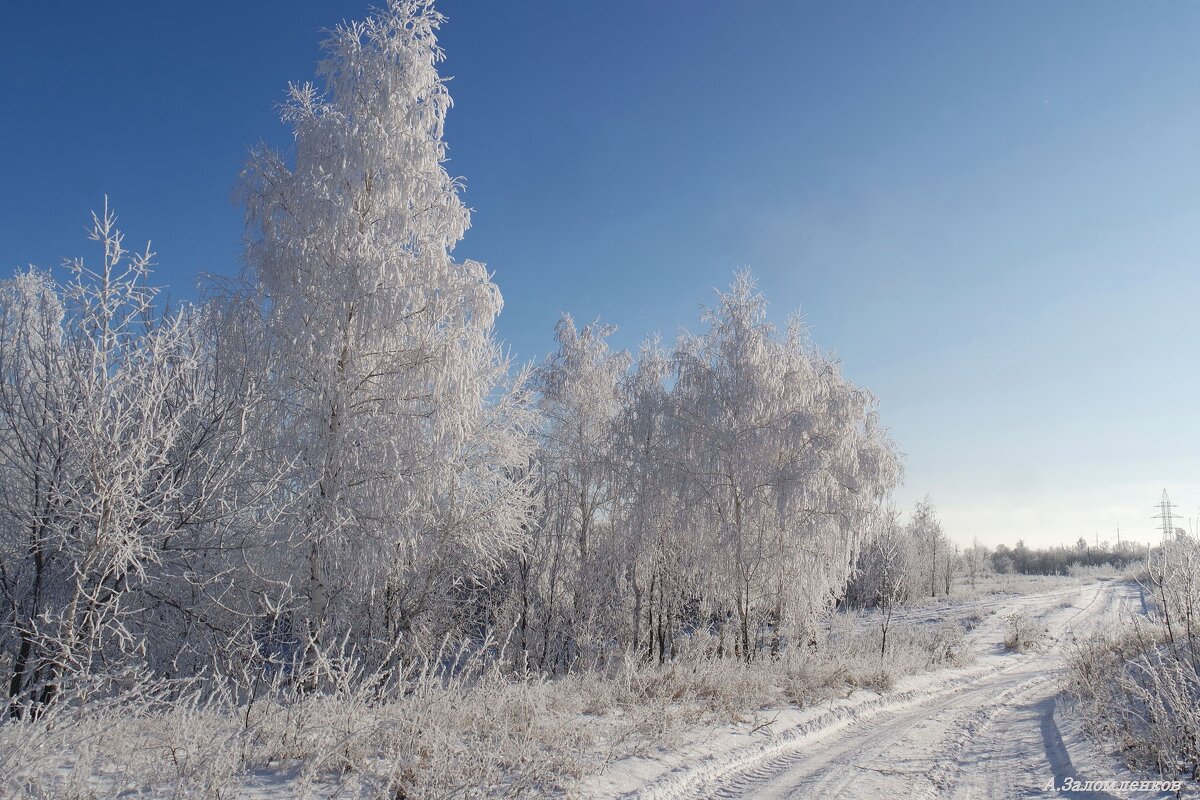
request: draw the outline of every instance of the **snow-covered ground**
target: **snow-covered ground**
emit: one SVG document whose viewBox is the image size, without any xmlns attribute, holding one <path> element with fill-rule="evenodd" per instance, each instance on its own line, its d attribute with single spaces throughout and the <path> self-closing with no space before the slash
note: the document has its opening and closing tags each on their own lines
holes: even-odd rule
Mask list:
<svg viewBox="0 0 1200 800">
<path fill-rule="evenodd" d="M 1073 639 L 1145 610 L 1138 586 L 1124 581 L 1101 581 L 1008 598 L 985 597 L 951 606 L 914 609 L 905 615 L 930 618 L 971 616 L 980 620 L 967 635 L 978 655 L 970 666 L 904 678 L 885 695 L 861 690 L 816 707 L 780 710 L 773 723 L 723 727 L 698 733 L 686 746 L 617 762 L 579 787 L 580 796 L 657 798 L 702 797 L 809 798 L 994 798 L 1051 796 L 1069 780 L 1132 779 L 1113 760 L 1096 751 L 1057 703 L 1065 650 Z M 1040 622 L 1050 633 L 1049 645 L 1037 653 L 1013 653 L 1004 648 L 1005 617 L 1018 611 Z M 1071 797 L 1162 797 L 1164 793 L 1066 792 Z"/>
</svg>

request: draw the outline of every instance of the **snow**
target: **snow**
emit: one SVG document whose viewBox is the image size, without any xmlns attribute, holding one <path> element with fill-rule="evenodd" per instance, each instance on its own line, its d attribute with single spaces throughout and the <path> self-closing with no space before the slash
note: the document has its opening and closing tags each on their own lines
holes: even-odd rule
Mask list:
<svg viewBox="0 0 1200 800">
<path fill-rule="evenodd" d="M 1040 796 L 1049 781 L 1134 778 L 1098 753 L 1073 723 L 1064 724 L 1057 699 L 1064 650 L 1072 639 L 1142 611 L 1139 588 L 1127 582 L 1104 581 L 1008 599 L 1003 608 L 1035 618 L 1049 630 L 1053 641 L 1045 651 L 1023 655 L 1003 648 L 1004 614 L 992 613 L 968 634 L 980 657 L 970 666 L 904 678 L 886 695 L 861 690 L 829 703 L 803 709 L 780 709 L 775 724 L 754 730 L 752 725 L 730 726 L 699 732 L 688 745 L 650 757 L 624 759 L 580 786 L 581 796 L 658 798 L 709 797 L 802 798 L 936 797 L 977 798 Z M 967 608 L 996 606 L 994 598 L 945 607 L 957 615 Z M 1121 797 L 1163 796 L 1133 793 Z"/>
<path fill-rule="evenodd" d="M 1129 763 L 1198 774 L 1200 545 L 1188 534 L 1145 554 L 1144 574 L 1162 616 L 1127 655 L 1110 641 L 1071 642 L 1148 611 L 1133 583 L 1077 580 L 1142 558 L 1140 546 L 1015 548 L 954 547 L 926 496 L 903 526 L 892 504 L 903 466 L 873 398 L 813 341 L 799 314 L 777 328 L 750 272 L 742 271 L 670 346 L 648 338 L 637 356 L 609 349 L 610 325 L 558 322 L 555 352 L 539 366 L 518 369 L 495 332 L 503 297 L 484 264 L 452 256 L 471 223 L 460 180 L 447 173 L 443 122 L 451 104 L 436 34 L 444 19 L 429 0 L 390 0 L 364 20 L 332 29 L 314 83 L 292 84 L 283 114 L 296 139 L 287 154 L 256 148 L 241 176 L 247 223 L 243 275 L 172 311 L 150 283 L 152 252 L 128 252 L 107 203 L 90 232 L 104 259 L 67 262 L 68 280 L 32 268 L 0 283 L 0 585 L 0 675 L 10 689 L 0 733 L 0 797 L 18 785 L 25 796 L 414 797 L 576 794 L 599 797 L 990 797 L 1041 794 L 1049 784 L 1129 775 L 1089 744 L 1058 704 L 1062 685 Z M 991 572 L 1071 573 L 1018 596 L 974 594 Z M 973 588 L 948 599 L 957 581 Z"/>
</svg>

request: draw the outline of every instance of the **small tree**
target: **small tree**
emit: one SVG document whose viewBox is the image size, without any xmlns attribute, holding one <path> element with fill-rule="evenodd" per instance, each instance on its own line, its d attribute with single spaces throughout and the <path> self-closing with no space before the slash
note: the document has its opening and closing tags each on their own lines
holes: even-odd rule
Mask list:
<svg viewBox="0 0 1200 800">
<path fill-rule="evenodd" d="M 898 478 L 895 454 L 876 420 L 873 397 L 845 380 L 837 366 L 814 347 L 797 319 L 781 337 L 766 319 L 766 301 L 744 271 L 703 317 L 708 329 L 701 336 L 680 338 L 675 357 L 677 379 L 672 391 L 672 413 L 678 436 L 675 457 L 691 536 L 709 561 L 707 594 L 719 608 L 718 619 L 729 613 L 737 622 L 736 650 L 746 661 L 752 659 L 760 632 L 770 624 L 774 649 L 784 628 L 809 637 L 814 619 L 843 589 L 852 569 L 858 530 L 864 528 Z"/>
<path fill-rule="evenodd" d="M 941 563 L 946 558 L 943 552 L 948 546 L 940 522 L 937 518 L 934 506 L 930 498 L 926 497 L 915 506 L 913 514 L 908 524 L 909 532 L 920 551 L 919 567 L 924 573 L 924 582 L 929 588 L 931 598 L 937 596 L 939 565 L 943 571 L 947 567 Z"/>
<path fill-rule="evenodd" d="M 880 615 L 881 633 L 881 644 L 880 651 L 881 659 L 886 656 L 888 635 L 891 628 L 894 609 L 906 599 L 908 591 L 907 580 L 910 570 L 909 559 L 909 542 L 893 513 L 889 514 L 882 527 L 882 531 L 877 540 L 876 550 L 878 554 L 878 586 L 876 591 L 877 603 Z"/>
<path fill-rule="evenodd" d="M 546 626 L 554 626 L 559 587 L 570 593 L 571 609 L 559 609 L 569 620 L 569 640 L 576 645 L 587 637 L 597 611 L 609 605 L 606 588 L 612 586 L 613 542 L 601 539 L 609 531 L 617 485 L 614 426 L 619 410 L 621 380 L 630 363 L 627 353 L 610 353 L 606 340 L 614 328 L 592 324 L 579 330 L 569 315 L 564 315 L 555 328 L 558 349 L 537 371 L 534 383 L 538 392 L 538 408 L 544 421 L 538 454 L 544 509 L 542 543 L 558 556 L 548 560 Z"/>
<path fill-rule="evenodd" d="M 968 578 L 972 589 L 977 588 L 977 580 L 983 573 L 990 561 L 990 556 L 987 548 L 976 537 L 971 547 L 965 551 L 964 562 Z"/>
</svg>

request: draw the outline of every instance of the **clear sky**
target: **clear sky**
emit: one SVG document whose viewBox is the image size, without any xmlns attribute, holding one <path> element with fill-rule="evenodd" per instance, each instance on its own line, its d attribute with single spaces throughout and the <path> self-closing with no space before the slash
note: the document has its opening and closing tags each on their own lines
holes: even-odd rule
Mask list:
<svg viewBox="0 0 1200 800">
<path fill-rule="evenodd" d="M 1179 2 L 797 2 L 680 0 L 522 3 L 446 0 L 443 40 L 455 103 L 448 126 L 452 172 L 464 176 L 475 225 L 457 253 L 488 262 L 507 300 L 498 331 L 522 361 L 545 355 L 558 312 L 616 323 L 618 345 L 631 348 L 655 330 L 669 340 L 739 265 L 753 268 L 779 322 L 800 308 L 820 345 L 839 354 L 850 377 L 874 391 L 908 468 L 903 505 L 930 493 L 954 538 L 1046 544 L 1086 537 L 1153 537 L 1152 505 L 1166 486 L 1186 517 L 1200 517 L 1200 428 L 1197 424 L 1200 268 L 1200 4 Z M 320 29 L 365 13 L 365 0 L 170 3 L 131 0 L 114 3 L 18 3 L 6 8 L 0 66 L 5 98 L 0 116 L 0 267 L 51 263 L 86 251 L 86 214 L 108 193 L 131 240 L 154 239 L 162 279 L 176 296 L 190 296 L 200 273 L 238 270 L 241 223 L 230 193 L 249 144 L 288 141 L 274 113 L 287 81 L 312 77 Z"/>
</svg>

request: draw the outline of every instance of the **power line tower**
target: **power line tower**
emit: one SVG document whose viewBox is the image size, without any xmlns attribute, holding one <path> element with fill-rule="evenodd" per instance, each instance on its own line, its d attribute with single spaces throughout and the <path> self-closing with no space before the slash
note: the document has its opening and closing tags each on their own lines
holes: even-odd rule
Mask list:
<svg viewBox="0 0 1200 800">
<path fill-rule="evenodd" d="M 1158 505 L 1159 514 L 1153 516 L 1152 518 L 1161 520 L 1162 535 L 1162 543 L 1165 544 L 1175 537 L 1174 518 L 1173 509 L 1177 508 L 1176 504 L 1172 503 L 1169 498 L 1167 491 L 1164 488 L 1160 502 Z"/>
</svg>

